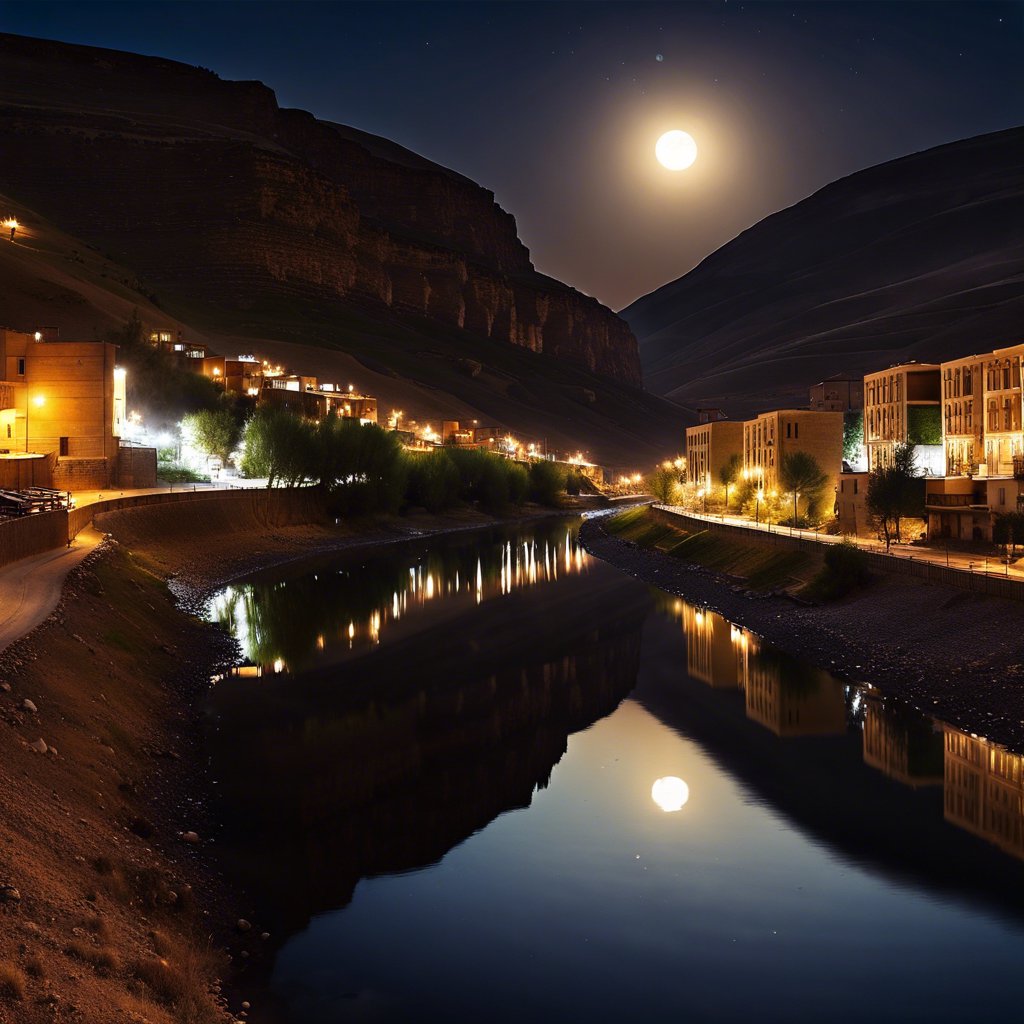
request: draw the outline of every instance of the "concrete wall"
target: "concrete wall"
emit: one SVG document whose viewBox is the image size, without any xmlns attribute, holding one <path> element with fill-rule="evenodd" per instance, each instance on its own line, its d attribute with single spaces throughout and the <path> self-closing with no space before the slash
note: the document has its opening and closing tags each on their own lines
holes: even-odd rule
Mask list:
<svg viewBox="0 0 1024 1024">
<path fill-rule="evenodd" d="M 67 512 L 55 511 L 27 516 L 21 518 L 0 521 L 0 566 L 53 549 L 64 547 L 68 540 Z"/>
<path fill-rule="evenodd" d="M 153 448 L 122 446 L 119 450 L 116 477 L 117 486 L 126 489 L 142 489 L 156 487 L 157 461 L 157 450 Z"/>
<path fill-rule="evenodd" d="M 837 493 L 837 518 L 841 533 L 867 537 L 874 536 L 875 532 L 868 524 L 867 495 L 869 473 L 845 473 L 839 475 L 839 489 Z"/>
<path fill-rule="evenodd" d="M 0 488 L 17 490 L 35 486 L 44 487 L 52 487 L 52 467 L 55 460 L 52 456 L 38 456 L 27 458 L 14 458 L 0 457 Z"/>
</svg>

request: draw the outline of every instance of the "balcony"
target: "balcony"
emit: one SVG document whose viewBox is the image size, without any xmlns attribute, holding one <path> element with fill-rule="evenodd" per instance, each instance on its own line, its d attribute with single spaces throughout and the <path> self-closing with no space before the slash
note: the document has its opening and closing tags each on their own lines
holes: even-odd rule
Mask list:
<svg viewBox="0 0 1024 1024">
<path fill-rule="evenodd" d="M 944 508 L 957 507 L 965 508 L 975 504 L 973 495 L 969 494 L 958 494 L 928 493 L 926 496 L 926 507 Z"/>
</svg>

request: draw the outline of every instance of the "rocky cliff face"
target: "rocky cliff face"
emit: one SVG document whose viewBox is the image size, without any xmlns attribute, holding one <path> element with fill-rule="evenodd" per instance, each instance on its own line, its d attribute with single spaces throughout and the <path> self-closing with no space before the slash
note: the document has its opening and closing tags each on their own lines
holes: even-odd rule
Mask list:
<svg viewBox="0 0 1024 1024">
<path fill-rule="evenodd" d="M 154 58 L 0 34 L 0 125 L 8 154 L 0 165 L 0 187 L 143 274 L 158 292 L 192 307 L 249 310 L 308 300 L 525 348 L 634 386 L 641 382 L 637 344 L 627 325 L 598 302 L 535 271 L 511 216 L 497 205 L 491 192 L 386 140 L 277 106 L 273 93 L 259 82 L 224 82 L 208 71 Z"/>
</svg>

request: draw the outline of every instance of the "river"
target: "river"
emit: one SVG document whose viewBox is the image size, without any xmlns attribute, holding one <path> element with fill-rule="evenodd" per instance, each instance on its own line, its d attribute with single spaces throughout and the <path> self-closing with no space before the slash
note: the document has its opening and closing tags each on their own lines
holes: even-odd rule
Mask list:
<svg viewBox="0 0 1024 1024">
<path fill-rule="evenodd" d="M 226 866 L 253 896 L 255 921 L 279 941 L 270 983 L 287 1021 L 962 1021 L 1016 1017 L 1024 997 L 1024 758 L 787 657 L 716 614 L 650 587 L 589 556 L 578 543 L 578 521 L 550 520 L 525 526 L 442 537 L 286 567 L 225 589 L 212 600 L 210 614 L 238 637 L 246 661 L 214 684 L 208 706 L 208 746 L 224 829 L 218 840 Z"/>
</svg>

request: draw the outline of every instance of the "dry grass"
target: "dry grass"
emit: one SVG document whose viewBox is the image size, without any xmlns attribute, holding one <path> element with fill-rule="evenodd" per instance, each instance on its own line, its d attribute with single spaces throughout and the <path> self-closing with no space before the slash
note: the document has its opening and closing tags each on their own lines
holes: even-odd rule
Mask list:
<svg viewBox="0 0 1024 1024">
<path fill-rule="evenodd" d="M 46 977 L 46 970 L 42 959 L 38 956 L 31 956 L 26 961 L 25 968 L 28 974 L 34 978 L 40 979 Z"/>
<path fill-rule="evenodd" d="M 108 947 L 97 947 L 81 940 L 76 939 L 69 941 L 65 947 L 65 953 L 90 964 L 101 974 L 108 975 L 119 970 L 121 965 L 120 960 L 114 950 Z"/>
<path fill-rule="evenodd" d="M 9 962 L 1 962 L 0 967 L 0 998 L 19 1001 L 25 999 L 26 987 L 24 976 L 18 968 Z"/>
<path fill-rule="evenodd" d="M 155 949 L 165 951 L 156 957 L 136 960 L 131 966 L 131 973 L 145 984 L 158 1001 L 172 1009 L 176 1024 L 215 1024 L 222 1019 L 209 988 L 210 978 L 218 972 L 215 954 L 209 949 L 204 950 L 193 944 L 174 946 L 168 937 L 158 932 L 151 932 L 150 937 Z"/>
</svg>

